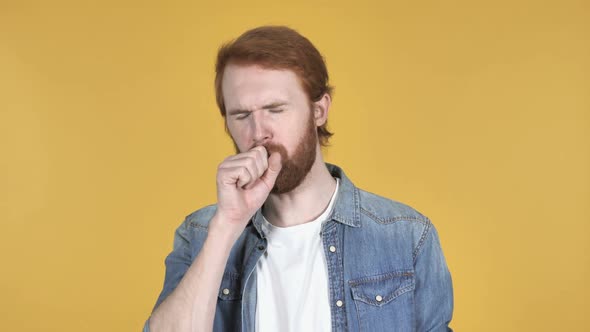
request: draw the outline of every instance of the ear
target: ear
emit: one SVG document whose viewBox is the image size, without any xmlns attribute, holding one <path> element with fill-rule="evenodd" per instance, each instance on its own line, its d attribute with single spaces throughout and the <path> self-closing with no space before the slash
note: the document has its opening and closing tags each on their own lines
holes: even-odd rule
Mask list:
<svg viewBox="0 0 590 332">
<path fill-rule="evenodd" d="M 329 109 L 331 105 L 331 98 L 329 94 L 325 93 L 320 100 L 313 103 L 313 108 L 315 124 L 317 127 L 321 126 L 326 123 Z"/>
</svg>

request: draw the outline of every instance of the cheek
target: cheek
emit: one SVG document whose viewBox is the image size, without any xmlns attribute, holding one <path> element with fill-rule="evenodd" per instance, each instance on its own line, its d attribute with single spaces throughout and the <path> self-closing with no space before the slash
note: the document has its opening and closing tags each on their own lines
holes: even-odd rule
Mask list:
<svg viewBox="0 0 590 332">
<path fill-rule="evenodd" d="M 244 149 L 245 136 L 243 130 L 241 130 L 234 125 L 230 124 L 226 122 L 225 127 L 226 125 L 226 131 L 232 140 L 234 144 L 242 149 Z"/>
<path fill-rule="evenodd" d="M 289 154 L 290 155 L 294 155 L 293 154 L 301 143 L 302 143 L 303 139 L 304 132 L 303 128 L 293 128 L 289 130 L 281 132 L 277 138 L 276 134 L 275 137 L 280 144 L 284 145 Z"/>
<path fill-rule="evenodd" d="M 226 126 L 230 134 L 235 137 L 239 137 L 244 136 L 247 130 L 247 126 L 242 122 L 240 122 L 233 120 L 235 121 L 228 121 L 226 122 Z"/>
</svg>

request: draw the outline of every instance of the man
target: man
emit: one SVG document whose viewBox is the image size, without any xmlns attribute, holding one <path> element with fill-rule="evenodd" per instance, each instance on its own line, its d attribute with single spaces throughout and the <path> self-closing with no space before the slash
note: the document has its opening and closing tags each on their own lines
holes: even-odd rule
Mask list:
<svg viewBox="0 0 590 332">
<path fill-rule="evenodd" d="M 189 215 L 175 233 L 174 248 L 166 259 L 165 286 L 143 331 L 448 331 L 453 309 L 452 284 L 435 228 L 427 218 L 407 205 L 384 198 L 355 187 L 340 167 L 323 162 L 320 145 L 327 145 L 331 133 L 326 129 L 332 91 L 323 57 L 306 38 L 286 27 L 266 26 L 247 31 L 236 40 L 223 46 L 218 53 L 215 82 L 218 105 L 236 149 L 236 154 L 225 159 L 217 169 L 217 204 L 205 207 Z"/>
</svg>

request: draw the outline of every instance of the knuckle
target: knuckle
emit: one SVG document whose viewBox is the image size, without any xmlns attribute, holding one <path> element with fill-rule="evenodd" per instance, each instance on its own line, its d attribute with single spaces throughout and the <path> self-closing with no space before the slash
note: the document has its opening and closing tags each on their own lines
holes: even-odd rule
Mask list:
<svg viewBox="0 0 590 332">
<path fill-rule="evenodd" d="M 248 158 L 247 163 L 248 161 L 248 166 L 253 169 L 256 169 L 257 167 L 256 159 L 252 157 L 250 158 Z"/>
<path fill-rule="evenodd" d="M 226 166 L 226 164 L 232 160 L 232 156 L 228 156 L 230 157 L 227 157 L 221 161 L 218 165 L 218 169 L 220 169 Z"/>
<path fill-rule="evenodd" d="M 241 175 L 246 176 L 244 177 L 249 177 L 250 175 L 250 174 L 246 167 L 241 167 L 240 169 Z"/>
<path fill-rule="evenodd" d="M 219 164 L 217 167 L 217 174 L 218 174 L 224 171 L 224 169 L 223 164 Z"/>
</svg>

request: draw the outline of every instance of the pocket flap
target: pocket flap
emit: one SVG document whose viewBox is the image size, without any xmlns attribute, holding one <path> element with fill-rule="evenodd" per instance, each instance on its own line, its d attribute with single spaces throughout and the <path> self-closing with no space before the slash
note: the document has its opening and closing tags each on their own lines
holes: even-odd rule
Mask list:
<svg viewBox="0 0 590 332">
<path fill-rule="evenodd" d="M 401 295 L 409 291 L 413 291 L 415 287 L 414 271 L 409 271 L 398 271 L 385 274 L 360 278 L 348 281 L 352 291 L 353 300 L 358 300 L 371 305 L 378 306 L 385 305 Z"/>
<path fill-rule="evenodd" d="M 223 300 L 237 300 L 241 299 L 240 276 L 238 273 L 225 272 L 222 278 L 221 285 L 219 291 L 219 298 Z"/>
</svg>

